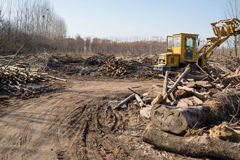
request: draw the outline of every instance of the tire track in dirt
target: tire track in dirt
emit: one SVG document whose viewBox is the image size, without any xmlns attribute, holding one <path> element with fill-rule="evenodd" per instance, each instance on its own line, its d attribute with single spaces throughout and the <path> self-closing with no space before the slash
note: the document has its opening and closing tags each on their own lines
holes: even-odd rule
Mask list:
<svg viewBox="0 0 240 160">
<path fill-rule="evenodd" d="M 88 108 L 87 104 L 82 106 L 78 107 L 71 112 L 67 115 L 62 123 L 61 127 L 58 130 L 58 137 L 61 137 L 61 139 L 59 142 L 61 145 L 61 140 L 63 140 L 64 138 L 67 139 L 65 143 L 66 144 L 65 147 L 63 147 L 67 156 L 71 156 L 72 159 L 81 159 L 85 157 L 85 153 L 84 146 L 86 145 L 85 142 L 85 132 L 87 132 L 88 122 L 86 118 L 88 113 L 86 111 Z M 58 156 L 58 159 L 62 159 L 65 157 L 61 155 L 62 156 Z M 82 151 L 81 149 L 82 147 Z"/>
<path fill-rule="evenodd" d="M 55 135 L 53 130 L 57 130 L 59 124 L 58 121 L 65 117 L 67 113 L 67 106 L 60 104 L 67 99 L 61 98 L 64 95 L 58 94 L 59 99 L 51 99 L 47 102 L 48 108 L 44 107 L 34 110 L 35 106 L 42 106 L 42 100 L 35 99 L 34 103 L 29 106 L 28 107 L 28 103 L 26 108 L 22 107 L 21 111 L 11 113 L 0 120 L 4 125 L 0 124 L 0 128 L 4 130 L 9 130 L 7 129 L 15 128 L 16 131 L 9 134 L 0 139 L 0 143 L 3 139 L 4 144 L 3 142 L 0 146 L 2 153 L 2 159 L 15 159 L 19 159 L 19 155 L 22 159 L 33 159 L 30 157 L 36 157 L 35 154 L 41 150 L 43 146 L 48 145 L 52 146 L 51 142 L 45 140 L 48 139 L 53 139 Z M 12 120 L 16 121 L 16 125 L 9 126 L 9 125 Z M 35 112 L 38 110 L 40 112 Z"/>
<path fill-rule="evenodd" d="M 109 105 L 103 104 L 103 105 L 91 107 L 87 106 L 74 109 L 63 123 L 65 123 L 65 127 L 60 129 L 60 133 L 62 133 L 61 137 L 68 137 L 69 139 L 68 148 L 66 152 L 68 153 L 68 157 L 70 157 L 73 159 L 109 159 L 116 158 L 114 155 L 114 151 L 110 148 L 115 148 L 115 144 L 111 141 L 105 138 L 106 134 L 113 134 L 116 130 L 116 128 L 120 123 L 119 119 L 120 115 L 117 116 L 113 111 Z M 64 157 L 60 155 L 59 159 L 64 159 Z M 108 142 L 106 143 L 101 143 L 102 140 Z M 120 148 L 120 153 L 122 149 L 124 151 L 125 150 Z"/>
<path fill-rule="evenodd" d="M 82 81 L 71 80 L 67 86 L 69 89 L 60 93 L 55 93 L 27 100 L 9 100 L 14 109 L 9 108 L 9 112 L 5 112 L 0 119 L 0 159 L 6 160 L 19 159 L 59 159 L 64 160 L 77 159 L 95 159 L 99 160 L 104 159 L 163 159 L 164 157 L 161 152 L 154 149 L 149 145 L 144 143 L 141 139 L 141 133 L 146 125 L 145 120 L 139 117 L 139 108 L 134 105 L 125 110 L 114 110 L 106 103 L 107 99 L 112 100 L 126 97 L 129 93 L 127 89 L 131 85 L 139 86 L 141 85 L 145 87 L 139 93 L 144 91 L 152 85 L 152 81 L 144 82 L 137 82 L 135 79 L 133 85 L 131 80 L 101 80 Z M 167 153 L 167 159 L 172 158 Z M 137 135 L 135 138 L 132 134 Z M 122 89 L 126 86 L 126 90 Z"/>
</svg>

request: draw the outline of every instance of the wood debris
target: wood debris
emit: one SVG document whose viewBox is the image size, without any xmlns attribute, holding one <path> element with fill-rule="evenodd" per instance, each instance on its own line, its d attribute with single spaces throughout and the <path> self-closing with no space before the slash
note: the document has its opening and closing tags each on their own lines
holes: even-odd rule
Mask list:
<svg viewBox="0 0 240 160">
<path fill-rule="evenodd" d="M 32 83 L 36 83 L 54 80 L 58 80 L 65 81 L 67 80 L 57 77 L 52 76 L 45 72 L 40 72 L 39 68 L 31 68 L 27 67 L 25 68 L 19 67 L 15 67 L 19 65 L 14 64 L 14 63 L 18 62 L 17 64 L 19 64 L 19 62 L 18 61 L 23 59 L 24 58 L 29 57 L 29 55 L 22 57 L 14 59 L 16 54 L 13 56 L 6 56 L 6 58 L 7 62 L 2 61 L 2 65 L 0 67 L 0 80 L 1 88 L 8 91 L 9 92 L 14 91 L 15 93 L 20 91 L 21 92 L 35 93 L 34 88 L 33 90 L 31 86 L 29 90 L 28 84 Z M 4 59 L 5 56 L 1 56 L 0 59 Z M 36 88 L 40 88 L 38 87 L 33 87 Z M 42 89 L 45 88 L 44 86 Z M 9 65 L 12 64 L 14 65 Z"/>
<path fill-rule="evenodd" d="M 128 64 L 125 62 L 121 60 L 115 59 L 111 59 L 113 60 L 109 60 L 104 64 L 106 65 L 103 65 L 101 69 L 98 70 L 99 74 L 99 75 L 104 76 L 102 75 L 109 76 L 122 76 L 130 73 L 133 67 L 129 64 Z"/>
<path fill-rule="evenodd" d="M 240 75 L 238 69 L 234 75 L 233 73 L 221 66 L 221 73 L 217 72 L 213 67 L 207 66 L 203 68 L 199 66 L 200 70 L 206 75 L 201 81 L 198 75 L 190 76 L 189 75 L 191 69 L 188 65 L 182 73 L 178 72 L 174 78 L 170 78 L 171 71 L 165 73 L 163 85 L 160 87 L 156 85 L 150 88 L 150 90 L 141 96 L 135 93 L 131 96 L 131 100 L 133 100 L 135 95 L 136 102 L 135 104 L 141 107 L 139 114 L 149 120 L 155 126 L 146 129 L 143 134 L 143 140 L 165 150 L 195 156 L 210 156 L 219 157 L 227 159 L 230 158 L 235 159 L 239 158 L 240 154 L 233 154 L 232 151 L 224 147 L 225 153 L 224 155 L 220 154 L 221 150 L 218 145 L 225 145 L 231 147 L 235 145 L 229 142 L 240 142 L 240 136 L 239 132 L 228 126 L 218 126 L 214 127 L 219 121 L 232 120 L 229 122 L 235 122 L 236 117 L 240 118 L 239 110 L 240 112 L 240 92 L 236 93 L 230 93 L 231 88 L 238 87 L 240 90 Z M 175 146 L 177 140 L 181 146 L 183 142 L 185 147 L 181 148 Z M 199 145 L 203 145 L 206 149 L 204 152 L 199 149 Z M 214 142 L 218 146 L 206 146 L 210 142 Z M 215 148 L 210 152 L 208 152 L 208 147 Z M 193 147 L 192 140 L 195 141 L 196 148 Z M 203 143 L 199 143 L 199 139 L 205 142 Z M 191 150 L 192 146 L 194 149 L 194 154 Z M 206 138 L 199 137 L 204 135 Z M 184 152 L 179 151 L 184 149 Z M 218 140 L 220 139 L 225 140 L 225 141 Z M 173 137 L 176 140 L 172 140 Z M 165 144 L 171 144 L 168 146 Z M 239 150 L 237 146 L 236 150 Z"/>
</svg>

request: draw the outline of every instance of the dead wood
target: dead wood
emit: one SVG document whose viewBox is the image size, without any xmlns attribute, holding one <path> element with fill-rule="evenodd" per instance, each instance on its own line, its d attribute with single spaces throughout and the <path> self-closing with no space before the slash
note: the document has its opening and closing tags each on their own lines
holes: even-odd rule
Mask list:
<svg viewBox="0 0 240 160">
<path fill-rule="evenodd" d="M 217 67 L 218 68 L 226 73 L 230 73 L 230 75 L 234 75 L 235 73 L 230 70 L 226 68 L 222 65 L 220 65 L 217 63 L 212 63 L 210 64 L 214 67 Z"/>
<path fill-rule="evenodd" d="M 161 103 L 163 99 L 163 95 L 161 94 L 160 94 L 151 102 L 151 106 L 154 106 L 156 104 L 160 104 Z"/>
<path fill-rule="evenodd" d="M 147 127 L 143 133 L 143 141 L 144 141 L 153 145 L 161 149 L 172 152 L 196 157 L 208 156 L 215 157 L 228 160 L 231 159 L 236 160 L 240 159 L 240 144 L 229 142 L 223 141 L 219 139 L 206 137 L 207 136 L 187 137 L 183 137 L 164 132 L 156 127 L 150 126 L 148 127 Z"/>
<path fill-rule="evenodd" d="M 179 86 L 176 88 L 183 90 L 191 92 L 196 96 L 201 99 L 206 99 L 207 97 L 207 96 L 198 92 L 193 88 L 190 88 L 186 86 L 181 87 L 183 86 Z"/>
<path fill-rule="evenodd" d="M 185 70 L 177 80 L 174 84 L 172 88 L 168 90 L 167 94 L 164 95 L 163 100 L 167 100 L 166 99 L 170 94 L 177 86 L 181 80 L 183 78 L 189 73 L 191 69 L 190 66 L 187 66 Z"/>
<path fill-rule="evenodd" d="M 178 88 L 179 86 L 177 88 L 179 89 L 175 92 L 175 96 L 177 100 L 183 98 L 189 97 L 192 96 L 192 92 L 190 91 L 185 90 L 181 89 Z"/>
<path fill-rule="evenodd" d="M 166 93 L 167 94 L 168 78 L 169 76 L 169 71 L 166 71 L 165 74 L 165 79 L 163 85 L 163 90 L 162 94 L 164 97 Z"/>
<path fill-rule="evenodd" d="M 135 93 L 132 94 L 121 102 L 116 106 L 115 105 L 114 109 L 118 109 L 122 106 L 127 103 L 135 97 Z"/>
<path fill-rule="evenodd" d="M 228 89 L 223 92 L 219 92 L 213 95 L 212 98 L 208 99 L 205 103 L 204 101 L 204 105 L 210 106 L 211 110 L 211 112 L 215 118 L 215 121 L 230 121 L 233 117 L 231 116 L 235 115 L 235 117 L 239 117 L 239 109 L 240 93 L 233 89 Z"/>
<path fill-rule="evenodd" d="M 138 94 L 135 94 L 135 97 L 137 101 L 141 108 L 142 107 L 145 105 L 143 101 Z"/>
<path fill-rule="evenodd" d="M 209 78 L 209 81 L 212 81 L 210 80 L 214 81 L 215 79 L 202 68 L 196 63 L 195 63 L 198 68 Z"/>
<path fill-rule="evenodd" d="M 201 106 L 181 107 L 173 107 L 164 105 L 160 105 L 157 107 L 152 108 L 151 115 L 151 120 L 154 125 L 158 126 L 161 130 L 170 132 L 176 134 L 184 134 L 187 129 L 188 128 L 192 128 L 197 123 L 196 128 L 202 127 L 204 125 L 211 120 L 210 117 L 210 108 L 207 106 Z"/>
</svg>

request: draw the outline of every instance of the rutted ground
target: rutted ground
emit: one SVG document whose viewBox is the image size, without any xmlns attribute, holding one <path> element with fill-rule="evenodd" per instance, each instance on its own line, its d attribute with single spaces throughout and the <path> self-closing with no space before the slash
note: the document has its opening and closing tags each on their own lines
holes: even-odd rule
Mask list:
<svg viewBox="0 0 240 160">
<path fill-rule="evenodd" d="M 80 78 L 72 78 L 62 84 L 67 89 L 54 93 L 41 95 L 40 97 L 26 100 L 13 98 L 1 104 L 0 133 L 0 147 L 1 159 L 94 159 L 174 159 L 178 158 L 182 159 L 192 159 L 185 157 L 155 149 L 150 145 L 143 142 L 141 138 L 141 133 L 147 125 L 147 120 L 140 117 L 138 107 L 133 105 L 124 110 L 112 110 L 111 106 L 107 103 L 110 100 L 114 100 L 125 97 L 131 94 L 127 87 L 135 87 L 134 90 L 142 94 L 154 84 L 162 84 L 161 80 L 156 79 L 141 81 L 134 79 L 122 79 L 84 77 Z"/>
</svg>

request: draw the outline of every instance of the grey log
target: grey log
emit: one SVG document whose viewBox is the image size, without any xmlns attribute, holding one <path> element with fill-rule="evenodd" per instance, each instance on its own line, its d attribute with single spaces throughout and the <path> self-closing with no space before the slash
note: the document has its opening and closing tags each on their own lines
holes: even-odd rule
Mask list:
<svg viewBox="0 0 240 160">
<path fill-rule="evenodd" d="M 164 105 L 160 105 L 152 108 L 151 113 L 151 122 L 162 130 L 170 132 L 176 134 L 180 134 L 180 135 L 184 134 L 187 129 L 193 127 L 197 128 L 201 127 L 205 125 L 209 122 L 211 121 L 210 111 L 210 107 L 206 106 L 201 106 L 181 107 L 173 107 Z"/>
<path fill-rule="evenodd" d="M 143 141 L 144 141 L 153 145 L 163 150 L 172 152 L 185 155 L 197 157 L 204 157 L 208 156 L 215 157 L 228 160 L 230 159 L 235 160 L 239 160 L 240 158 L 240 145 L 239 143 L 227 142 L 219 139 L 206 137 L 205 136 L 189 137 L 184 137 L 178 136 L 162 131 L 161 130 L 151 126 L 148 126 L 143 133 Z"/>
<path fill-rule="evenodd" d="M 115 105 L 114 109 L 118 109 L 119 108 L 131 100 L 135 97 L 135 93 L 134 93 L 128 97 L 121 102 L 116 106 Z"/>
<path fill-rule="evenodd" d="M 167 92 L 168 80 L 169 75 L 169 71 L 166 71 L 165 74 L 165 79 L 164 81 L 162 94 L 164 97 Z"/>
</svg>

